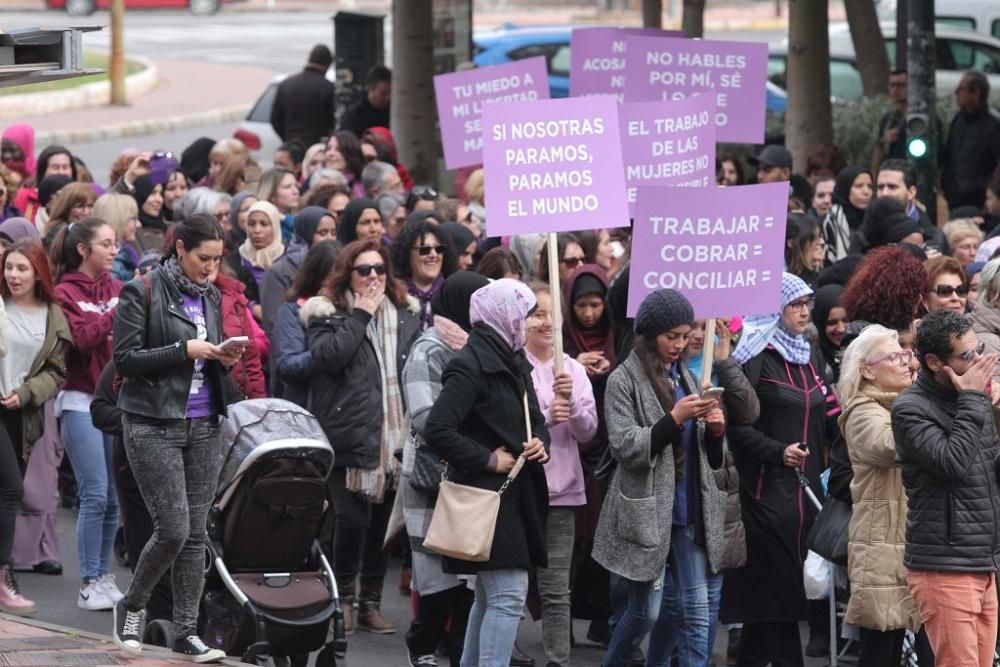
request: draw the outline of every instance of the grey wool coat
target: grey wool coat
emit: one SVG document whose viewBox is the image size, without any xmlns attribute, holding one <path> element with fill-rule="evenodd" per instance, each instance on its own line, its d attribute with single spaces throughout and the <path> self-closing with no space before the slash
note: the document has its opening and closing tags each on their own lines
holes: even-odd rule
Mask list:
<svg viewBox="0 0 1000 667">
<path fill-rule="evenodd" d="M 651 457 L 651 429 L 665 414 L 635 354 L 631 354 L 609 377 L 605 405 L 610 447 L 617 466 L 611 478 L 599 520 L 592 555 L 596 562 L 612 572 L 633 581 L 651 581 L 660 577 L 669 556 L 675 488 L 675 469 L 672 449 L 668 447 L 655 457 Z M 708 562 L 713 572 L 721 570 L 724 548 L 724 522 L 726 494 L 718 487 L 703 446 L 705 435 L 704 424 L 697 426 L 700 485 Z M 696 386 L 688 371 L 681 369 L 688 387 Z"/>
</svg>

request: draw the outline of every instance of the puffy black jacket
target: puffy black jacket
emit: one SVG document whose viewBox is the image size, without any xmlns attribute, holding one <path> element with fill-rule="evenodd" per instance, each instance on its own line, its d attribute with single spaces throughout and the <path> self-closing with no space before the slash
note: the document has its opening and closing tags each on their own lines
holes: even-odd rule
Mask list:
<svg viewBox="0 0 1000 667">
<path fill-rule="evenodd" d="M 976 391 L 957 392 L 936 382 L 928 372 L 922 370 L 915 384 L 896 399 L 891 412 L 892 426 L 903 482 L 908 498 L 908 509 L 904 563 L 910 569 L 934 571 L 995 572 L 1000 549 L 997 536 L 1000 531 L 1000 489 L 998 485 L 996 463 L 1000 448 L 989 399 L 984 393 Z"/>
<path fill-rule="evenodd" d="M 182 294 L 161 266 L 143 277 L 134 279 L 122 288 L 113 327 L 113 357 L 115 366 L 123 380 L 117 403 L 123 412 L 161 419 L 184 419 L 186 414 L 195 362 L 187 357 L 186 341 L 197 338 L 197 326 L 186 316 Z M 228 394 L 224 378 L 228 371 L 218 361 L 206 361 L 202 372 L 210 383 L 216 413 L 227 415 Z M 221 295 L 212 285 L 204 299 L 204 307 L 208 342 L 216 344 L 222 342 Z"/>
<path fill-rule="evenodd" d="M 383 414 L 381 376 L 374 348 L 365 331 L 372 316 L 359 308 L 350 312 L 336 309 L 333 303 L 325 297 L 313 297 L 303 305 L 301 318 L 308 323 L 309 346 L 316 369 L 309 383 L 308 409 L 316 416 L 335 451 L 335 467 L 375 468 L 378 462 Z M 404 307 L 398 309 L 397 372 L 400 377 L 410 348 L 420 332 L 420 322 L 414 311 Z"/>
</svg>

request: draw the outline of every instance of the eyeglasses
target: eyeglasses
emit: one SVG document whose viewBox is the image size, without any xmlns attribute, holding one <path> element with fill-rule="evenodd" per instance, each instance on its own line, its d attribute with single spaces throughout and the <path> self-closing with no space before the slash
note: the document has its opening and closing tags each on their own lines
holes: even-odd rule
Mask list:
<svg viewBox="0 0 1000 667">
<path fill-rule="evenodd" d="M 560 262 L 566 265 L 570 269 L 574 269 L 585 261 L 585 257 L 567 257 L 560 260 Z"/>
<path fill-rule="evenodd" d="M 226 222 L 229 220 L 231 212 L 229 211 L 218 211 L 214 214 L 218 221 L 222 222 Z"/>
<path fill-rule="evenodd" d="M 110 250 L 115 249 L 119 247 L 116 241 L 107 240 L 93 245 L 98 245 L 106 249 Z"/>
<path fill-rule="evenodd" d="M 812 310 L 815 303 L 815 301 L 812 297 L 807 299 L 802 299 L 791 303 L 786 307 L 798 310 L 803 310 L 801 309 Z"/>
<path fill-rule="evenodd" d="M 417 250 L 421 256 L 425 256 L 429 255 L 432 251 L 439 255 L 443 255 L 445 251 L 446 247 L 443 245 L 422 245 L 420 246 L 414 246 L 413 249 Z"/>
<path fill-rule="evenodd" d="M 958 354 L 954 354 L 953 356 L 960 358 L 967 362 L 972 362 L 976 357 L 980 356 L 985 352 L 986 346 L 985 342 L 979 341 L 975 348 L 966 351 Z"/>
<path fill-rule="evenodd" d="M 903 350 L 905 351 L 895 352 L 876 359 L 869 362 L 870 367 L 889 360 L 892 365 L 908 366 L 914 358 L 914 354 L 912 350 Z"/>
<path fill-rule="evenodd" d="M 364 264 L 353 267 L 353 269 L 359 276 L 364 277 L 370 276 L 373 270 L 379 277 L 387 273 L 386 264 Z"/>
<path fill-rule="evenodd" d="M 948 298 L 955 294 L 960 297 L 966 297 L 969 292 L 969 286 L 964 284 L 956 287 L 949 285 L 939 285 L 935 286 L 934 291 L 937 296 L 941 298 Z"/>
</svg>

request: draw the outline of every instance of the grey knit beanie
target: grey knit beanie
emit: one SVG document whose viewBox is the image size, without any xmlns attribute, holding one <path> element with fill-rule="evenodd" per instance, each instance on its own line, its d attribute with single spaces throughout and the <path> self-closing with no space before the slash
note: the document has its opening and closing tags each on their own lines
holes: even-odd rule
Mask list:
<svg viewBox="0 0 1000 667">
<path fill-rule="evenodd" d="M 680 325 L 693 325 L 695 318 L 693 308 L 687 298 L 678 292 L 670 289 L 659 289 L 647 295 L 640 305 L 634 323 L 635 334 L 649 338 L 655 337 Z"/>
</svg>

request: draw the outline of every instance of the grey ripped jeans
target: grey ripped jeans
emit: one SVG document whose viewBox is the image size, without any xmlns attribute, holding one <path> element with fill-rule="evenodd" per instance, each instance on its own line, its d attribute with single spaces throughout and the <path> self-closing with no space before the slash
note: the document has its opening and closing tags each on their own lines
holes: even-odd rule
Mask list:
<svg viewBox="0 0 1000 667">
<path fill-rule="evenodd" d="M 172 565 L 173 622 L 176 636 L 185 637 L 196 633 L 198 605 L 204 579 L 207 514 L 214 496 L 222 460 L 218 417 L 188 419 L 158 420 L 125 413 L 123 417 L 124 445 L 137 483 L 152 518 L 154 531 L 139 557 L 125 603 L 130 610 L 139 610 L 145 607 L 156 584 Z"/>
</svg>

